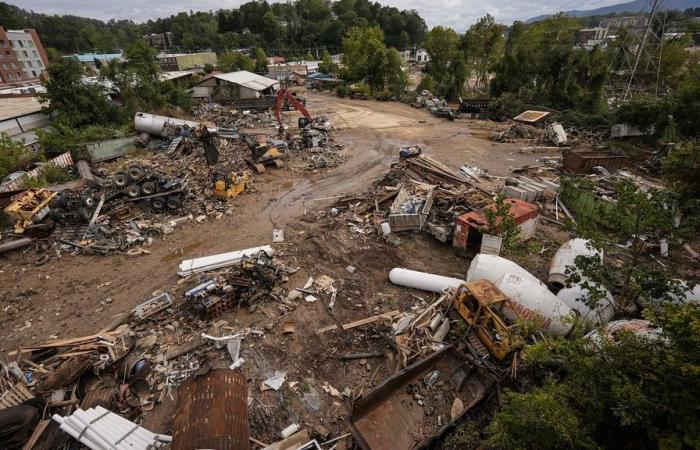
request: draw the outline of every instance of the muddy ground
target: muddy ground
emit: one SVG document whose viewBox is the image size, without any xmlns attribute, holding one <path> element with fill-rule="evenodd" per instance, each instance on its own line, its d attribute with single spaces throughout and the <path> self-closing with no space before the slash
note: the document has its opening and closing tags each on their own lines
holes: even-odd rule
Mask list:
<svg viewBox="0 0 700 450">
<path fill-rule="evenodd" d="M 455 169 L 466 162 L 480 167 L 497 176 L 508 176 L 511 168 L 534 164 L 543 155 L 518 153 L 521 145 L 491 142 L 487 136 L 504 125 L 481 121 L 461 120 L 450 122 L 403 104 L 348 100 L 320 95 L 307 95 L 310 112 L 329 116 L 336 130 L 334 140 L 343 145 L 346 162 L 337 168 L 313 173 L 296 172 L 288 169 L 272 170 L 255 178 L 253 191 L 232 200 L 232 213 L 217 220 L 179 225 L 174 233 L 158 239 L 149 249 L 151 253 L 134 258 L 124 255 L 101 257 L 67 255 L 36 268 L 33 253 L 15 252 L 0 259 L 0 353 L 51 338 L 64 338 L 93 334 L 116 316 L 151 297 L 154 291 L 173 291 L 178 283 L 177 266 L 181 260 L 271 243 L 272 228 L 284 228 L 286 242 L 277 246 L 282 263 L 302 268 L 288 281 L 288 289 L 302 286 L 309 276 L 327 275 L 335 279 L 339 291 L 335 309 L 329 311 L 325 297 L 313 303 L 302 302 L 284 319 L 296 322 L 296 334 L 282 335 L 279 309 L 272 303 L 264 303 L 253 310 L 241 309 L 219 317 L 240 330 L 248 326 L 264 330 L 264 336 L 244 339 L 242 354 L 251 396 L 256 399 L 250 406 L 251 435 L 266 442 L 275 441 L 279 430 L 296 421 L 334 435 L 345 432 L 350 400 L 329 396 L 321 387 L 326 382 L 341 391 L 348 387 L 355 396 L 395 372 L 396 365 L 385 334 L 372 327 L 315 335 L 316 328 L 335 323 L 344 323 L 394 309 L 405 311 L 434 299 L 430 295 L 408 291 L 389 284 L 387 274 L 392 267 L 405 267 L 459 277 L 465 276 L 470 258 L 422 233 L 403 233 L 400 244 L 394 247 L 373 235 L 364 235 L 327 214 L 333 196 L 363 191 L 396 161 L 399 145 L 418 144 L 425 152 Z M 565 234 L 542 226 L 537 238 L 547 250 L 524 257 L 535 273 L 544 271 L 554 249 L 567 238 Z M 165 397 L 163 404 L 144 414 L 144 425 L 156 432 L 170 433 L 174 401 Z M 287 371 L 287 384 L 279 391 L 259 392 L 260 383 L 277 370 Z M 338 354 L 368 351 L 386 352 L 386 358 L 343 362 L 336 359 Z M 215 365 L 228 366 L 231 362 L 225 349 L 209 352 Z M 295 113 L 287 113 L 290 124 L 296 123 Z M 345 270 L 350 264 L 358 269 L 352 274 Z"/>
</svg>

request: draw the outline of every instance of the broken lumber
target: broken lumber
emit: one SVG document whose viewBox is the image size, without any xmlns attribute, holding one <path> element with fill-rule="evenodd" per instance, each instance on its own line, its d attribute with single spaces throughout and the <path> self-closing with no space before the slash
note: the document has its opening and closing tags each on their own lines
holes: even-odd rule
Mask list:
<svg viewBox="0 0 700 450">
<path fill-rule="evenodd" d="M 389 319 L 399 314 L 401 312 L 398 310 L 392 311 L 369 317 L 342 325 L 342 329 L 346 330 L 350 329 L 367 324 L 375 322 L 381 319 Z M 320 334 L 337 329 L 338 329 L 338 325 L 332 325 L 320 328 L 316 330 L 316 334 Z"/>
</svg>

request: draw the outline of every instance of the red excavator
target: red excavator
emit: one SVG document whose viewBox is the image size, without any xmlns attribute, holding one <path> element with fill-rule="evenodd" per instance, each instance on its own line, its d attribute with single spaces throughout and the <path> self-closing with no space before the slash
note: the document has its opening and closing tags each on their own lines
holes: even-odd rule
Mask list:
<svg viewBox="0 0 700 450">
<path fill-rule="evenodd" d="M 301 101 L 285 87 L 282 87 L 277 93 L 274 108 L 275 116 L 278 122 L 280 129 L 284 128 L 281 118 L 281 112 L 283 107 L 293 108 L 300 112 L 305 117 L 299 118 L 299 129 L 304 129 L 311 124 L 311 128 L 326 130 L 330 129 L 330 122 L 326 117 L 320 116 L 313 119 Z"/>
</svg>

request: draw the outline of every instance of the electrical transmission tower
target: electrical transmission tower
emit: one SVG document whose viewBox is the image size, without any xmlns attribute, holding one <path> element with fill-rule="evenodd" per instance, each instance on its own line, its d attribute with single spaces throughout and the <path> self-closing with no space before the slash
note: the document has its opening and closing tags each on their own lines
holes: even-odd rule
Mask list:
<svg viewBox="0 0 700 450">
<path fill-rule="evenodd" d="M 637 94 L 646 93 L 658 96 L 660 87 L 662 59 L 666 13 L 663 9 L 664 0 L 648 0 L 648 4 L 643 10 L 646 11 L 643 32 L 630 30 L 629 41 L 621 43 L 613 62 L 613 76 L 611 76 L 611 86 L 613 95 L 617 98 L 626 100 Z"/>
</svg>

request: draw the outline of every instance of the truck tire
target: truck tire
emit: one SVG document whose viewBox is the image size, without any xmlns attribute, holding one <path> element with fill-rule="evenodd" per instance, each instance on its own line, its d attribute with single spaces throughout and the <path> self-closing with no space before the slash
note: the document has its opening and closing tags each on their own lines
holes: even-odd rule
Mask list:
<svg viewBox="0 0 700 450">
<path fill-rule="evenodd" d="M 139 197 L 141 194 L 141 189 L 139 185 L 135 184 L 131 184 L 126 188 L 126 192 L 129 197 L 134 198 Z"/>
<path fill-rule="evenodd" d="M 182 204 L 181 199 L 178 197 L 169 197 L 167 200 L 166 204 L 169 210 L 176 210 L 180 208 Z"/>
<path fill-rule="evenodd" d="M 128 185 L 130 180 L 129 176 L 127 173 L 123 172 L 117 172 L 114 176 L 114 182 L 116 186 L 120 187 L 124 187 Z"/>
<path fill-rule="evenodd" d="M 145 171 L 143 167 L 137 165 L 133 165 L 128 168 L 128 175 L 131 180 L 135 182 L 140 181 L 145 175 Z"/>
<path fill-rule="evenodd" d="M 163 209 L 165 206 L 164 198 L 158 197 L 156 198 L 151 199 L 151 205 L 154 209 L 159 210 Z"/>
<path fill-rule="evenodd" d="M 141 184 L 141 192 L 145 195 L 151 195 L 156 193 L 157 189 L 157 184 L 152 181 L 148 181 Z"/>
</svg>

